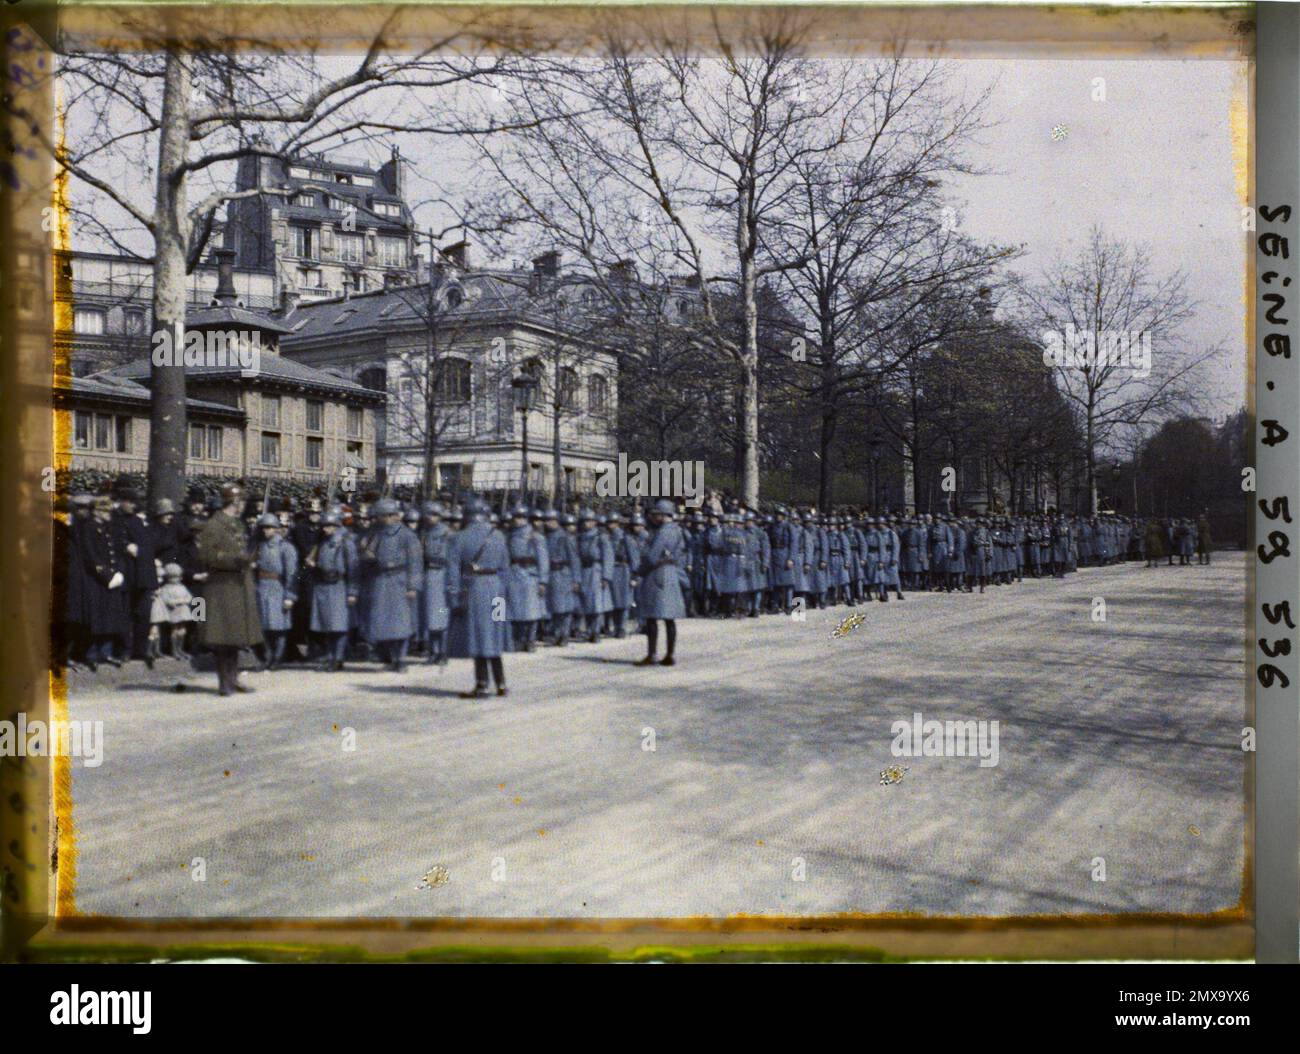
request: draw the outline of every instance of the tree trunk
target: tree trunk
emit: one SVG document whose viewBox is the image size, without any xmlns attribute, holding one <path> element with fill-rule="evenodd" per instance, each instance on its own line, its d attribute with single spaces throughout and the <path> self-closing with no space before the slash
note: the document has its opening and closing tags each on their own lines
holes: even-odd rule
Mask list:
<svg viewBox="0 0 1300 1054">
<path fill-rule="evenodd" d="M 189 238 L 186 210 L 186 177 L 174 178 L 179 167 L 185 162 L 188 152 L 191 75 L 185 56 L 174 49 L 167 51 L 161 119 L 155 215 L 155 247 L 153 305 L 155 333 L 167 331 L 171 336 L 172 357 L 168 361 L 151 363 L 151 408 L 148 471 L 150 505 L 164 497 L 181 506 L 184 493 L 187 431 L 185 375 L 182 360 L 186 306 L 186 260 Z"/>
<path fill-rule="evenodd" d="M 758 423 L 759 417 L 758 368 L 757 241 L 757 220 L 752 211 L 752 187 L 746 182 L 740 188 L 737 230 L 740 270 L 743 325 L 740 362 L 741 370 L 741 438 L 742 460 L 741 496 L 747 506 L 757 508 L 759 497 Z"/>
</svg>

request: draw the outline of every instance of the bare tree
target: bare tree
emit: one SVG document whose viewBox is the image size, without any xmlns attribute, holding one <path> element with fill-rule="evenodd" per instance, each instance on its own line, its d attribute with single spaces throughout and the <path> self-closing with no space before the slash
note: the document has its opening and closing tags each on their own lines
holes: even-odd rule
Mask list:
<svg viewBox="0 0 1300 1054">
<path fill-rule="evenodd" d="M 640 39 L 609 31 L 595 59 L 573 61 L 549 89 L 518 94 L 513 123 L 529 127 L 505 149 L 491 149 L 487 155 L 537 227 L 599 269 L 637 249 L 648 269 L 684 271 L 699 286 L 698 341 L 730 357 L 736 373 L 735 411 L 744 500 L 756 503 L 759 489 L 759 287 L 764 277 L 802 262 L 763 254 L 761 230 L 778 215 L 792 190 L 799 165 L 842 146 L 859 115 L 842 70 L 804 57 L 805 19 L 787 12 L 763 11 L 746 18 L 738 32 L 714 23 L 713 58 L 696 45 L 680 43 L 671 30 L 650 24 Z M 741 307 L 737 326 L 716 289 L 729 291 Z"/>
<path fill-rule="evenodd" d="M 1136 426 L 1187 408 L 1195 400 L 1192 383 L 1197 367 L 1220 352 L 1216 347 L 1196 354 L 1184 346 L 1178 330 L 1194 313 L 1182 271 L 1158 276 L 1153 270 L 1148 250 L 1109 236 L 1096 226 L 1078 255 L 1045 271 L 1039 281 L 1020 284 L 1028 316 L 1043 327 L 1043 340 L 1056 372 L 1058 385 L 1079 416 L 1084 435 L 1085 483 L 1091 513 L 1097 509 L 1096 460 L 1120 426 Z"/>
<path fill-rule="evenodd" d="M 403 11 L 391 12 L 360 58 L 339 60 L 312 49 L 289 53 L 263 46 L 248 48 L 232 14 L 208 10 L 200 16 L 177 11 L 122 14 L 121 32 L 139 39 L 142 48 L 128 57 L 108 42 L 74 40 L 61 46 L 59 72 L 70 136 L 67 149 L 47 144 L 57 163 L 96 198 L 89 211 L 110 216 L 114 210 L 152 242 L 154 328 L 180 344 L 185 324 L 185 275 L 197 265 L 227 203 L 242 197 L 277 193 L 276 188 L 231 189 L 233 168 L 245 156 L 288 158 L 300 151 L 333 147 L 384 130 L 444 135 L 467 130 L 458 107 L 439 105 L 452 90 L 503 74 L 512 64 L 477 33 L 471 19 L 415 52 L 393 53 Z M 186 451 L 185 374 L 178 360 L 153 363 L 149 473 L 151 496 L 178 500 L 183 489 Z M 97 228 L 117 240 L 123 225 L 103 220 Z M 115 182 L 105 172 L 134 172 L 136 182 Z M 136 192 L 142 175 L 152 200 Z"/>
</svg>

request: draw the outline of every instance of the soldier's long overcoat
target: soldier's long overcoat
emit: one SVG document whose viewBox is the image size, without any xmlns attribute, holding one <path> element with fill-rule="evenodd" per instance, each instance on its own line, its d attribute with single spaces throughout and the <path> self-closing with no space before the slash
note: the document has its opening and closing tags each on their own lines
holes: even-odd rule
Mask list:
<svg viewBox="0 0 1300 1054">
<path fill-rule="evenodd" d="M 256 565 L 255 578 L 259 612 L 263 632 L 288 632 L 292 627 L 292 610 L 285 610 L 284 601 L 297 601 L 298 554 L 293 544 L 278 536 L 260 540 L 255 551 Z"/>
<path fill-rule="evenodd" d="M 196 554 L 200 568 L 209 575 L 203 584 L 204 620 L 200 623 L 199 640 L 206 647 L 252 647 L 262 643 L 263 638 L 252 566 L 254 558 L 249 546 L 245 524 L 237 517 L 218 510 L 201 528 L 196 539 Z"/>
<path fill-rule="evenodd" d="M 648 619 L 680 619 L 686 617 L 683 590 L 689 587 L 689 578 L 685 569 L 686 555 L 686 541 L 681 528 L 670 520 L 652 531 L 640 554 L 640 569 L 641 585 L 638 591 L 638 605 L 640 617 Z"/>
<path fill-rule="evenodd" d="M 360 589 L 360 570 L 354 540 L 339 527 L 329 539 L 322 537 L 315 549 L 314 566 L 311 574 L 312 586 L 310 593 L 310 629 L 318 633 L 345 633 L 349 631 L 351 612 L 347 600 L 349 596 L 358 597 Z"/>
<path fill-rule="evenodd" d="M 505 576 L 510 563 L 505 537 L 484 520 L 475 520 L 455 535 L 449 547 L 447 573 L 447 590 L 452 609 L 448 635 L 448 656 L 460 658 L 500 657 L 509 648 L 509 622 L 507 617 Z"/>
<path fill-rule="evenodd" d="M 362 568 L 365 603 L 363 631 L 366 639 L 373 643 L 408 639 L 416 629 L 412 624 L 410 599 L 407 593 L 418 589 L 423 573 L 423 556 L 416 534 L 402 523 L 376 526 L 358 549 L 362 554 Z"/>
<path fill-rule="evenodd" d="M 609 602 L 609 591 L 606 585 L 613 573 L 613 552 L 607 534 L 595 527 L 579 533 L 576 540 L 581 567 L 580 574 L 580 602 L 582 614 L 590 616 L 602 614 L 611 610 Z"/>
<path fill-rule="evenodd" d="M 450 610 L 448 604 L 446 584 L 446 570 L 450 543 L 452 535 L 446 524 L 440 522 L 426 528 L 421 535 L 421 547 L 424 569 L 420 632 L 424 633 L 445 631 L 448 627 Z"/>
<path fill-rule="evenodd" d="M 512 621 L 529 622 L 547 619 L 545 594 L 550 575 L 548 547 L 544 538 L 530 526 L 526 524 L 511 529 L 507 540 L 510 562 L 506 577 L 508 618 Z"/>
<path fill-rule="evenodd" d="M 802 533 L 787 520 L 774 522 L 769 531 L 771 559 L 771 572 L 770 577 L 773 587 L 792 587 L 797 585 L 798 571 L 802 548 L 800 544 Z"/>
<path fill-rule="evenodd" d="M 608 538 L 611 548 L 613 563 L 613 570 L 610 580 L 610 596 L 611 610 L 625 610 L 632 606 L 633 600 L 631 588 L 631 580 L 636 570 L 637 545 L 630 535 L 620 528 L 612 528 L 608 533 Z"/>
<path fill-rule="evenodd" d="M 578 584 L 581 574 L 581 565 L 575 537 L 562 527 L 557 527 L 547 534 L 549 578 L 547 594 L 547 606 L 552 615 L 572 614 L 578 607 L 578 597 L 574 587 Z"/>
</svg>

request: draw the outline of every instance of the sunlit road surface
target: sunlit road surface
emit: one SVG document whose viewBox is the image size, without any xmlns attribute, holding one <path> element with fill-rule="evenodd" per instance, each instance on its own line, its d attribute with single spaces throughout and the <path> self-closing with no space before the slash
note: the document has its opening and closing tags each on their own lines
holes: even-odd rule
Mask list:
<svg viewBox="0 0 1300 1054">
<path fill-rule="evenodd" d="M 810 611 L 802 623 L 785 617 L 680 623 L 679 666 L 637 668 L 643 637 L 507 657 L 510 697 L 468 702 L 455 694 L 472 680 L 468 661 L 396 675 L 364 663 L 334 676 L 299 668 L 249 676 L 256 694 L 220 699 L 214 679 L 166 661 L 151 675 L 136 664 L 110 679 L 74 674 L 70 717 L 104 723 L 105 757 L 98 769 L 73 763 L 79 911 L 127 917 L 532 916 L 606 917 L 917 912 L 928 915 L 1211 913 L 1240 902 L 1244 844 L 1245 584 L 1242 554 L 1219 554 L 1210 568 L 1125 565 L 965 595 L 919 595 L 862 608 L 866 620 L 837 640 L 831 633 L 850 610 Z M 893 757 L 893 722 L 923 720 L 998 721 L 998 765 L 981 767 L 979 757 Z M 906 766 L 899 782 L 881 785 L 881 770 Z M 1093 621 L 1095 597 L 1106 600 L 1106 621 Z"/>
</svg>

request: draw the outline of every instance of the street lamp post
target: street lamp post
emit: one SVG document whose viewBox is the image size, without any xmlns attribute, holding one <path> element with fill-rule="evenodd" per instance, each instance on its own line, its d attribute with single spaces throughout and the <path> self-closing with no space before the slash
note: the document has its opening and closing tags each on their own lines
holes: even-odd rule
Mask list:
<svg viewBox="0 0 1300 1054">
<path fill-rule="evenodd" d="M 520 414 L 522 439 L 521 470 L 521 485 L 520 490 L 521 500 L 526 504 L 530 502 L 528 416 L 533 407 L 537 388 L 537 379 L 529 373 L 525 372 L 513 378 L 511 382 L 515 407 Z"/>
<path fill-rule="evenodd" d="M 1111 469 L 1112 487 L 1112 512 L 1119 513 L 1119 482 L 1121 477 L 1122 471 L 1120 464 L 1117 459 L 1113 464 Z"/>
</svg>

